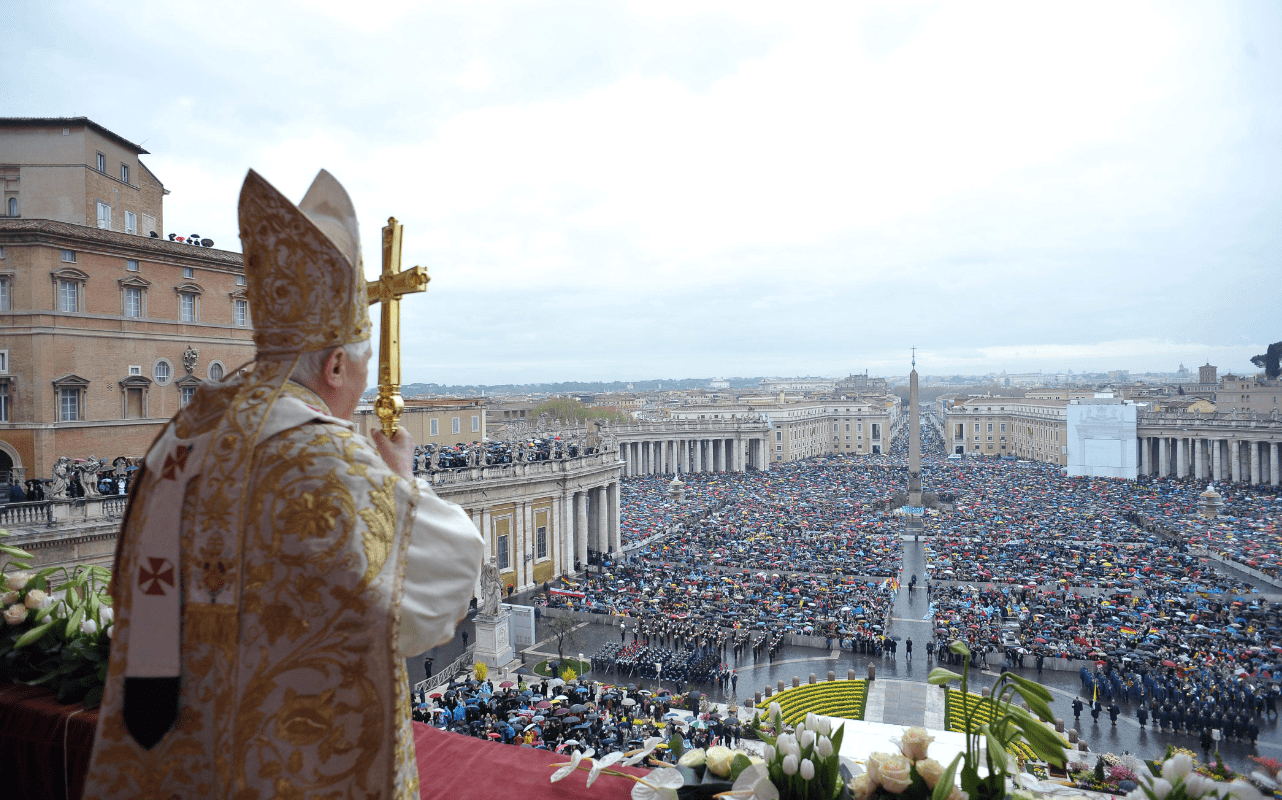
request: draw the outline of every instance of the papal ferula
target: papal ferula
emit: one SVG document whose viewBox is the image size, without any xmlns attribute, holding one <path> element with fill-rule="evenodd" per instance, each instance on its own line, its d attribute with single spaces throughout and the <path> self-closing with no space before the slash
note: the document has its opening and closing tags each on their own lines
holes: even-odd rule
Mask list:
<svg viewBox="0 0 1282 800">
<path fill-rule="evenodd" d="M 240 193 L 239 218 L 257 355 L 254 363 L 220 383 L 205 383 L 164 429 L 148 452 L 119 537 L 112 591 L 116 617 L 112 654 L 84 798 L 419 797 L 404 659 L 448 639 L 469 605 L 482 560 L 483 540 L 463 509 L 441 500 L 411 473 L 413 443 L 407 432 L 363 438 L 350 420 L 368 379 L 370 323 L 355 211 L 341 184 L 323 170 L 297 207 L 251 170 Z"/>
</svg>

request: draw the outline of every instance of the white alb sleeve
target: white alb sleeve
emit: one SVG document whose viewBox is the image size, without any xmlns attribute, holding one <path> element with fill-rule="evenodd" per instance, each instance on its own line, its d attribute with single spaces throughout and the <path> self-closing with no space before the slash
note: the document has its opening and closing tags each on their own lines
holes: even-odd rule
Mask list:
<svg viewBox="0 0 1282 800">
<path fill-rule="evenodd" d="M 397 506 L 403 520 L 411 504 L 416 503 L 413 510 L 403 591 L 398 646 L 403 656 L 414 656 L 451 639 L 456 626 L 466 615 L 480 572 L 484 547 L 481 534 L 461 506 L 440 499 L 425 482 L 416 478 L 413 483 L 399 480 L 397 486 Z"/>
</svg>

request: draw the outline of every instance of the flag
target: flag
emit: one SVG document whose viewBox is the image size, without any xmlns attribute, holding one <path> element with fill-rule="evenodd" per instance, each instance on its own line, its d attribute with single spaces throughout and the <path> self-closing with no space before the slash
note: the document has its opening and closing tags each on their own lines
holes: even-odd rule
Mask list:
<svg viewBox="0 0 1282 800">
<path fill-rule="evenodd" d="M 1094 682 L 1094 688 L 1093 692 L 1092 705 L 1098 701 L 1098 680 Z"/>
<path fill-rule="evenodd" d="M 1127 626 L 1123 626 L 1119 629 L 1123 635 L 1132 636 L 1136 636 L 1138 632 L 1136 629 Z"/>
</svg>

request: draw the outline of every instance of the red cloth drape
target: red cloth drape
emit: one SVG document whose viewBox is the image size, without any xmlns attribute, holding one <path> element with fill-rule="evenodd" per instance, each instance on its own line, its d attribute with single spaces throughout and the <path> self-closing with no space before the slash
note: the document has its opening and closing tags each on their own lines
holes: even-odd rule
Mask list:
<svg viewBox="0 0 1282 800">
<path fill-rule="evenodd" d="M 602 774 L 590 789 L 585 788 L 587 770 L 581 770 L 554 784 L 549 779 L 554 771 L 548 764 L 569 761 L 566 757 L 547 751 L 489 742 L 441 730 L 416 722 L 414 728 L 421 797 L 425 800 L 490 800 L 503 797 L 519 797 L 523 800 L 625 800 L 629 798 L 634 781 Z M 622 772 L 644 775 L 649 769 L 621 768 Z"/>
<path fill-rule="evenodd" d="M 81 704 L 67 705 L 58 703 L 54 692 L 48 689 L 17 684 L 0 683 L 0 776 L 4 786 L 18 788 L 14 796 L 36 800 L 79 800 L 82 794 L 98 718 L 97 710 L 85 710 Z"/>
</svg>

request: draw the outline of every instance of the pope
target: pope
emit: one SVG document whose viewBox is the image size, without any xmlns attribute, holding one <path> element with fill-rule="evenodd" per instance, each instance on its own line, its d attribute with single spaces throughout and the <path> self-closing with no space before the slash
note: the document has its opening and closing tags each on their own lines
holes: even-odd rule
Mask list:
<svg viewBox="0 0 1282 800">
<path fill-rule="evenodd" d="M 404 659 L 448 639 L 466 611 L 481 568 L 483 541 L 464 510 L 441 500 L 411 473 L 414 444 L 404 429 L 389 440 L 378 431 L 371 442 L 357 433 L 351 417 L 367 384 L 371 326 L 354 208 L 340 184 L 323 170 L 297 207 L 252 170 L 241 188 L 239 218 L 257 359 L 219 383 L 204 382 L 153 443 L 135 481 L 118 542 L 111 590 L 116 619 L 106 684 L 84 798 L 182 798 L 357 797 L 417 798 L 419 793 Z"/>
</svg>

